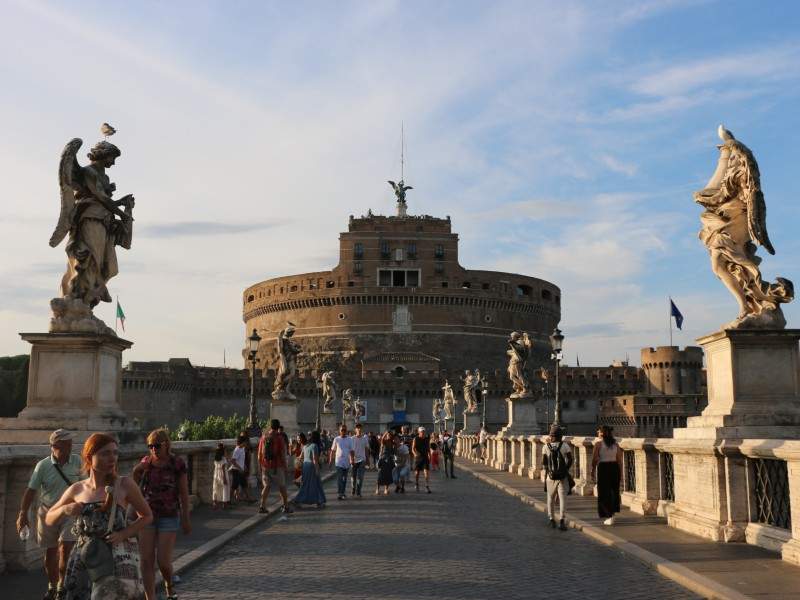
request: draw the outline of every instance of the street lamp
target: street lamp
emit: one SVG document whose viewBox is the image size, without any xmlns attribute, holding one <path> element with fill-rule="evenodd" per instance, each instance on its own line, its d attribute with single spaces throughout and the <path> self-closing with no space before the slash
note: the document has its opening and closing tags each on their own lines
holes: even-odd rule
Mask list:
<svg viewBox="0 0 800 600">
<path fill-rule="evenodd" d="M 562 349 L 564 337 L 559 329 L 556 327 L 550 337 L 551 346 L 553 351 L 551 358 L 555 359 L 556 364 L 555 369 L 555 411 L 553 424 L 558 427 L 562 427 L 561 420 L 561 401 L 559 393 L 559 373 L 560 361 L 562 357 Z"/>
<path fill-rule="evenodd" d="M 251 366 L 250 410 L 248 426 L 248 435 L 251 437 L 259 437 L 261 433 L 257 417 L 257 410 L 255 396 L 255 368 L 257 361 L 257 352 L 261 338 L 258 334 L 256 329 L 253 329 L 252 335 L 248 337 L 249 358 Z"/>
<path fill-rule="evenodd" d="M 485 428 L 486 424 L 486 409 L 488 394 L 488 382 L 484 378 L 481 382 L 482 406 L 482 428 Z"/>
</svg>

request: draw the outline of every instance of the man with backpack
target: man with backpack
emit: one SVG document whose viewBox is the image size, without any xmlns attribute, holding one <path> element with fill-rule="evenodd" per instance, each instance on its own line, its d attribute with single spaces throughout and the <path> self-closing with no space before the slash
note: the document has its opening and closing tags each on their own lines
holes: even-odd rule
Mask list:
<svg viewBox="0 0 800 600">
<path fill-rule="evenodd" d="M 293 512 L 289 504 L 286 483 L 287 459 L 287 447 L 284 434 L 280 432 L 280 421 L 273 418 L 270 423 L 270 431 L 263 434 L 259 442 L 258 451 L 258 458 L 262 471 L 262 479 L 263 487 L 260 500 L 259 513 L 267 513 L 266 504 L 272 483 L 277 485 L 283 504 L 283 513 L 289 513 Z"/>
<path fill-rule="evenodd" d="M 556 522 L 554 516 L 553 503 L 556 495 L 558 495 L 559 503 L 559 529 L 563 531 L 567 530 L 564 519 L 566 498 L 570 491 L 569 482 L 570 469 L 573 462 L 573 456 L 569 445 L 564 443 L 562 429 L 554 424 L 549 431 L 549 441 L 543 449 L 543 464 L 545 471 L 545 481 L 546 501 L 549 523 L 552 528 L 556 528 Z"/>
<path fill-rule="evenodd" d="M 456 439 L 454 435 L 452 437 L 449 431 L 445 431 L 443 435 L 442 444 L 442 453 L 444 460 L 444 468 L 445 476 L 451 478 L 455 479 L 454 470 L 454 460 Z"/>
</svg>

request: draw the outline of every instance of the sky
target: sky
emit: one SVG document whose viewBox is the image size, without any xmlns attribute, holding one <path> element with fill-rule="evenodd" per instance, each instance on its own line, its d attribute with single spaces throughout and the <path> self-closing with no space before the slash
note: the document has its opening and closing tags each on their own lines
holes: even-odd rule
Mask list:
<svg viewBox="0 0 800 600">
<path fill-rule="evenodd" d="M 100 138 L 99 123 L 112 123 L 122 155 L 110 173 L 120 195 L 134 193 L 136 200 L 133 247 L 118 250 L 120 273 L 108 286 L 127 314 L 125 337 L 135 342 L 124 361 L 188 357 L 196 364 L 242 366 L 241 293 L 246 286 L 273 276 L 329 269 L 338 262 L 338 237 L 351 214 L 393 214 L 395 200 L 386 180 L 400 177 L 400 122 L 405 129 L 409 213 L 449 216 L 460 237 L 460 261 L 465 268 L 512 271 L 545 279 L 561 286 L 565 363 L 604 366 L 627 355 L 638 365 L 640 348 L 669 344 L 668 299 L 670 295 L 685 317 L 682 331 L 674 330 L 673 343 L 684 347 L 736 317 L 736 303 L 711 272 L 706 249 L 697 238 L 700 210 L 691 193 L 704 187 L 717 162 L 717 125 L 722 123 L 753 151 L 760 167 L 774 257 L 761 250 L 763 277 L 799 280 L 797 152 L 800 147 L 800 3 L 785 1 L 391 2 L 53 2 L 0 0 L 0 171 L 4 185 L 0 229 L 0 355 L 28 353 L 17 332 L 45 332 L 65 261 L 64 248 L 47 246 L 59 212 L 57 166 L 62 147 L 75 136 L 85 140 L 81 155 Z M 784 307 L 790 328 L 800 326 L 800 301 Z M 114 305 L 104 303 L 95 313 L 112 325 Z"/>
</svg>

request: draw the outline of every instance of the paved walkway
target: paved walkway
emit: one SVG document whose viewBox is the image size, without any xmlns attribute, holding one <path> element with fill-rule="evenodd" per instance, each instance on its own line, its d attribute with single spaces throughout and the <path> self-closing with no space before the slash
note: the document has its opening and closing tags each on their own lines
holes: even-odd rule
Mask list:
<svg viewBox="0 0 800 600">
<path fill-rule="evenodd" d="M 562 532 L 548 528 L 540 514 L 506 494 L 467 475 L 450 481 L 437 474 L 432 484 L 433 494 L 416 493 L 411 485 L 406 495 L 373 496 L 375 473 L 367 473 L 364 497 L 337 501 L 331 493 L 327 509 L 306 508 L 283 520 L 272 519 L 250 530 L 186 572 L 178 589 L 182 599 L 258 598 L 307 599 L 409 598 L 464 599 L 562 597 L 641 599 L 693 598 L 697 597 L 638 562 L 590 540 L 575 530 Z"/>
<path fill-rule="evenodd" d="M 568 515 L 590 525 L 587 532 L 619 538 L 615 545 L 624 549 L 624 544 L 628 542 L 690 571 L 750 597 L 767 600 L 779 600 L 800 599 L 800 567 L 794 566 L 781 560 L 778 554 L 758 547 L 742 543 L 716 543 L 667 526 L 664 517 L 645 517 L 624 509 L 613 527 L 603 527 L 597 515 L 595 498 L 570 496 L 567 511 Z M 485 465 L 457 458 L 456 464 L 462 476 L 474 481 L 469 472 L 490 481 L 509 492 L 530 496 L 539 503 L 544 503 L 543 484 L 539 481 L 496 470 Z"/>
</svg>

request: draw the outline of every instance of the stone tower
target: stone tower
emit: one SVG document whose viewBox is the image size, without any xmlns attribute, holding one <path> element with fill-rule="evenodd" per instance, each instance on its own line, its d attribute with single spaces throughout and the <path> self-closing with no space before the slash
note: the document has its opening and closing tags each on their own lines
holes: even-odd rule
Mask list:
<svg viewBox="0 0 800 600">
<path fill-rule="evenodd" d="M 683 351 L 675 346 L 664 346 L 655 348 L 642 348 L 641 353 L 641 363 L 645 376 L 643 393 L 649 395 L 673 395 L 700 394 L 702 390 L 703 349 L 696 346 L 687 346 Z"/>
</svg>

